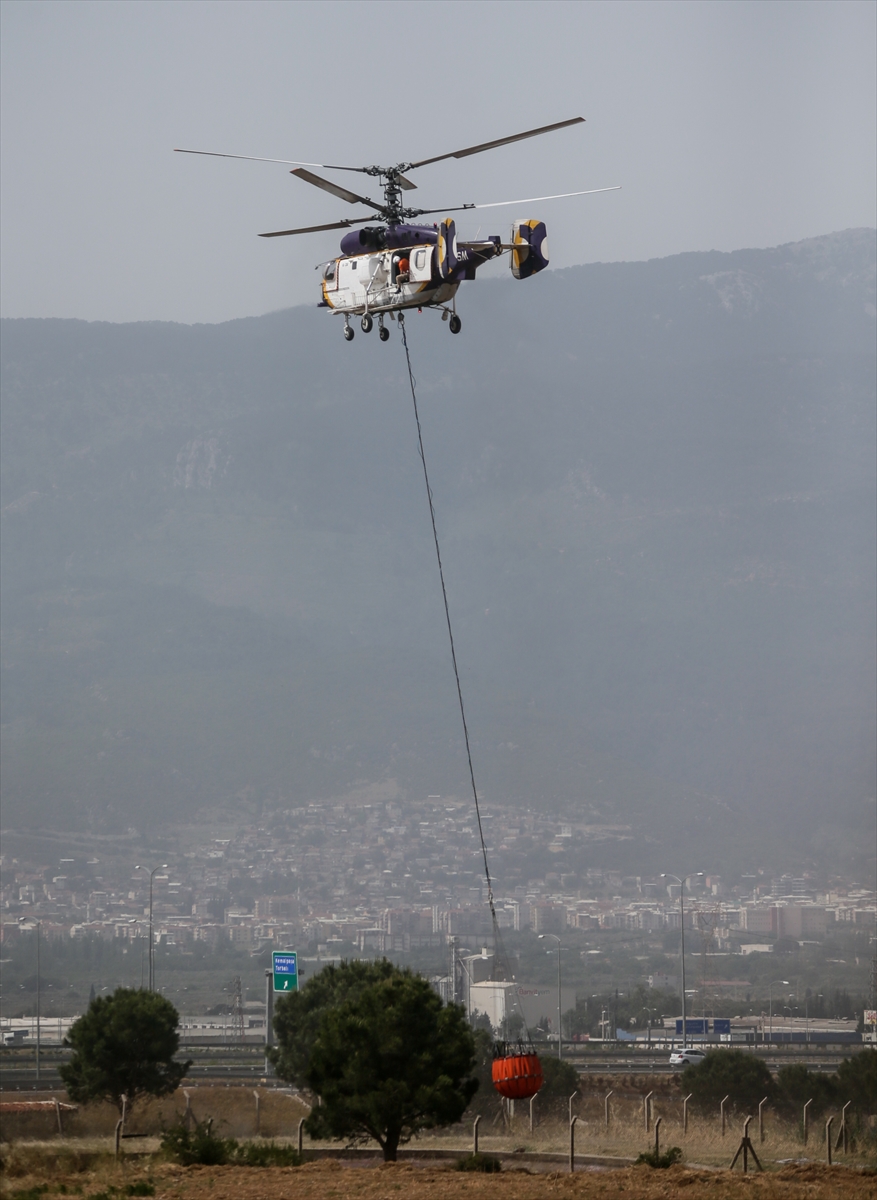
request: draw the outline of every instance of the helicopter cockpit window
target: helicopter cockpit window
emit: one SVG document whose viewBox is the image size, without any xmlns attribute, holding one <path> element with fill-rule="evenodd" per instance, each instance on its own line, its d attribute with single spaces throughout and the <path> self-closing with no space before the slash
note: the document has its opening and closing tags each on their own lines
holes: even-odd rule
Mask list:
<svg viewBox="0 0 877 1200">
<path fill-rule="evenodd" d="M 328 281 L 335 279 L 336 269 L 336 263 L 333 261 L 326 265 L 324 273 L 324 278 Z"/>
</svg>

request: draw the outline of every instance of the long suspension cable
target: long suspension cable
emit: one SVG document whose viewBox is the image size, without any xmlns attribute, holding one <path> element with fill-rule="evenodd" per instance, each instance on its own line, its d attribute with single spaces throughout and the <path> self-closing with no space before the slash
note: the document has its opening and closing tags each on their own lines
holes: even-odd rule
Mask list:
<svg viewBox="0 0 877 1200">
<path fill-rule="evenodd" d="M 416 394 L 416 382 L 413 374 L 403 313 L 399 312 L 398 317 L 406 359 L 418 437 L 419 452 L 423 469 L 435 546 L 451 652 L 466 750 L 470 778 L 475 806 L 488 895 L 488 900 L 494 932 L 498 934 L 498 926 L 479 803 L 462 691 L 458 667 L 436 522 L 435 512 L 424 449 L 421 424 Z"/>
</svg>

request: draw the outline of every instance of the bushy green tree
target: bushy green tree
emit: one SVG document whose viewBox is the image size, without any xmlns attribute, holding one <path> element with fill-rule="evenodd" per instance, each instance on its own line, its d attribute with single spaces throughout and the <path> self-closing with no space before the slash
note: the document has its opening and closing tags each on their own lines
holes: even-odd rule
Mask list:
<svg viewBox="0 0 877 1200">
<path fill-rule="evenodd" d="M 777 1075 L 778 1100 L 788 1115 L 802 1117 L 803 1106 L 808 1100 L 812 1101 L 809 1111 L 813 1118 L 818 1117 L 834 1104 L 837 1098 L 836 1076 L 820 1072 L 810 1071 L 805 1065 L 796 1063 L 782 1066 Z"/>
<path fill-rule="evenodd" d="M 306 1088 L 311 1049 L 317 1036 L 321 1020 L 329 1010 L 357 997 L 367 988 L 392 976 L 396 969 L 387 959 L 374 962 L 362 960 L 343 961 L 338 966 L 329 965 L 308 980 L 300 991 L 278 996 L 275 1003 L 274 1027 L 277 1045 L 268 1052 L 278 1076 Z"/>
<path fill-rule="evenodd" d="M 500 1095 L 494 1088 L 492 1078 L 492 1068 L 494 1057 L 494 1038 L 491 1030 L 480 1027 L 473 1030 L 474 1052 L 474 1064 L 472 1073 L 479 1086 L 470 1100 L 468 1111 L 472 1115 L 479 1115 L 486 1118 L 499 1112 L 501 1099 Z"/>
<path fill-rule="evenodd" d="M 861 1051 L 848 1059 L 844 1059 L 839 1066 L 836 1077 L 836 1087 L 837 1099 L 841 1104 L 851 1101 L 853 1112 L 862 1119 L 875 1115 L 877 1111 L 877 1050 L 869 1048 Z"/>
<path fill-rule="evenodd" d="M 560 1060 L 555 1056 L 541 1055 L 540 1060 L 543 1073 L 543 1083 L 536 1102 L 537 1109 L 542 1117 L 550 1113 L 562 1115 L 567 1112 L 568 1101 L 573 1092 L 579 1089 L 580 1081 L 578 1073 L 571 1063 Z"/>
<path fill-rule="evenodd" d="M 108 1099 L 121 1113 L 125 1096 L 129 1109 L 143 1094 L 158 1097 L 174 1092 L 188 1071 L 192 1061 L 181 1063 L 173 1060 L 179 1046 L 177 1009 L 160 994 L 120 987 L 111 996 L 95 998 L 84 1015 L 73 1024 L 64 1043 L 75 1051 L 70 1061 L 58 1069 L 71 1099 L 79 1104 Z"/>
<path fill-rule="evenodd" d="M 378 1142 L 387 1161 L 395 1161 L 398 1147 L 421 1130 L 459 1121 L 479 1083 L 471 1074 L 475 1064 L 474 1039 L 459 1005 L 445 1005 L 426 980 L 386 962 L 371 964 L 351 962 L 323 971 L 306 985 L 298 997 L 285 997 L 294 1003 L 279 1004 L 274 1026 L 280 1044 L 274 1058 L 279 1075 L 303 1083 L 320 1097 L 304 1127 L 315 1138 L 346 1138 L 353 1144 L 373 1139 Z"/>
<path fill-rule="evenodd" d="M 733 1049 L 709 1051 L 701 1063 L 687 1066 L 682 1073 L 682 1091 L 691 1094 L 693 1106 L 703 1113 L 717 1110 L 723 1098 L 728 1095 L 731 1108 L 742 1113 L 754 1113 L 765 1096 L 772 1101 L 777 1093 L 776 1085 L 766 1064 L 751 1053 Z"/>
</svg>

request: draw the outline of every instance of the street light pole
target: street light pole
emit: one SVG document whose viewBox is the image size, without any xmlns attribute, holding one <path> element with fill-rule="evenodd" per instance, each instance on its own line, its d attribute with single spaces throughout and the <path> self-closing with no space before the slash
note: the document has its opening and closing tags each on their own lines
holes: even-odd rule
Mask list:
<svg viewBox="0 0 877 1200">
<path fill-rule="evenodd" d="M 809 1002 L 810 996 L 805 994 L 805 1010 L 806 1032 L 806 1040 L 808 1044 L 810 1041 L 809 1010 Z M 818 994 L 816 998 L 819 999 L 823 998 L 822 994 Z"/>
<path fill-rule="evenodd" d="M 169 864 L 160 864 L 149 873 L 149 935 L 148 958 L 148 988 L 150 992 L 154 991 L 154 946 L 153 923 L 153 883 L 155 874 L 160 870 L 166 869 Z M 147 869 L 139 864 L 135 866 L 135 870 Z"/>
<path fill-rule="evenodd" d="M 648 1013 L 648 1043 L 649 1049 L 651 1046 L 651 1029 L 652 1019 L 651 1014 L 653 1010 L 647 1006 L 643 1006 L 643 1010 Z"/>
<path fill-rule="evenodd" d="M 788 980 L 774 980 L 769 985 L 769 1035 L 772 1042 L 773 1033 L 772 1024 L 772 987 L 776 984 L 780 984 L 786 986 L 790 985 Z"/>
<path fill-rule="evenodd" d="M 684 939 L 684 890 L 686 882 L 691 878 L 702 877 L 703 872 L 698 872 L 688 875 L 683 879 L 668 873 L 661 873 L 661 879 L 669 878 L 679 883 L 680 887 L 680 907 L 681 959 L 682 1010 L 682 1029 L 683 1049 L 687 1040 L 686 1025 L 686 999 L 685 976 Z"/>
<path fill-rule="evenodd" d="M 23 924 L 29 921 L 36 927 L 37 939 L 37 988 L 36 1019 L 37 1023 L 36 1036 L 36 1079 L 39 1083 L 40 1077 L 41 1037 L 41 968 L 40 963 L 41 921 L 26 917 L 21 917 L 18 924 Z"/>
<path fill-rule="evenodd" d="M 538 935 L 541 940 L 547 937 L 551 938 L 557 942 L 558 989 L 558 1059 L 562 1061 L 562 1010 L 561 987 L 561 947 L 560 938 L 550 933 Z"/>
</svg>

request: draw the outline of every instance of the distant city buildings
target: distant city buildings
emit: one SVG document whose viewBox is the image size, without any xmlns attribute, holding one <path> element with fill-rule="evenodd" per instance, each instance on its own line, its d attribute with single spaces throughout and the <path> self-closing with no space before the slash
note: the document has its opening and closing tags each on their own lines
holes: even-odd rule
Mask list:
<svg viewBox="0 0 877 1200">
<path fill-rule="evenodd" d="M 176 853 L 160 852 L 169 862 L 153 874 L 152 931 L 156 943 L 185 952 L 228 945 L 243 949 L 309 947 L 319 955 L 403 953 L 445 947 L 452 938 L 460 948 L 479 952 L 490 932 L 480 846 L 470 802 L 431 797 L 413 802 L 315 802 L 270 813 L 263 826 L 246 826 L 219 839 L 181 830 Z M 614 844 L 630 835 L 628 826 L 589 824 L 535 811 L 492 807 L 482 815 L 495 879 L 496 912 L 501 930 L 559 934 L 566 929 L 625 930 L 659 935 L 679 929 L 678 885 L 605 867 L 576 869 L 576 862 L 599 843 L 600 856 L 611 864 Z M 130 943 L 149 934 L 149 871 L 135 866 L 144 853 L 131 837 L 93 842 L 111 846 L 112 854 L 65 852 L 39 862 L 4 855 L 0 861 L 0 937 L 17 937 L 22 915 L 39 918 L 44 938 L 96 936 Z M 820 940 L 836 925 L 876 927 L 876 894 L 845 882 L 751 872 L 730 885 L 713 873 L 693 882 L 685 907 L 685 926 L 713 939 L 717 951 L 740 952 L 770 946 L 779 939 Z M 651 976 L 650 986 L 675 990 L 674 976 Z"/>
</svg>

